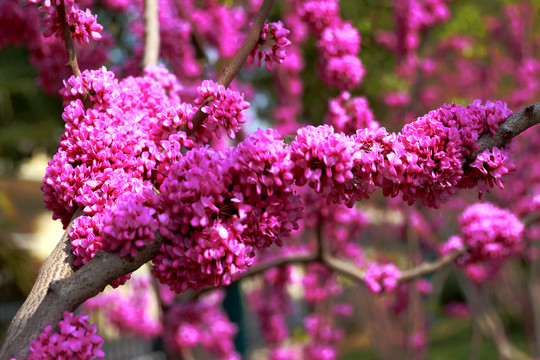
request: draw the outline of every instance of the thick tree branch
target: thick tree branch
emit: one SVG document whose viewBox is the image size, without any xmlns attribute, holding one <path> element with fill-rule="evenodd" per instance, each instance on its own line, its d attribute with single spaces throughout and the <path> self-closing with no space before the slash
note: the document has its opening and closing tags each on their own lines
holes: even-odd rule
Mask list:
<svg viewBox="0 0 540 360">
<path fill-rule="evenodd" d="M 159 56 L 160 43 L 159 26 L 159 8 L 157 0 L 144 0 L 144 15 L 145 29 L 144 33 L 145 39 L 145 44 L 142 67 L 144 68 L 149 65 L 157 65 Z"/>
<path fill-rule="evenodd" d="M 0 353 L 0 359 L 8 359 L 15 357 L 27 359 L 29 352 L 28 346 L 31 340 L 37 340 L 37 335 L 42 331 L 44 327 L 52 322 L 46 323 L 38 329 L 33 329 L 39 319 L 35 317 L 36 312 L 46 297 L 50 283 L 60 280 L 67 279 L 75 272 L 72 266 L 73 260 L 73 255 L 71 251 L 71 244 L 68 234 L 72 226 L 74 220 L 82 214 L 82 210 L 78 210 L 73 217 L 65 231 L 63 236 L 53 251 L 45 261 L 40 269 L 38 276 L 30 294 L 15 316 L 10 325 Z"/>
<path fill-rule="evenodd" d="M 223 73 L 218 81 L 218 84 L 228 87 L 234 78 L 238 73 L 248 57 L 250 53 L 258 41 L 265 21 L 269 14 L 275 0 L 264 0 L 253 22 L 253 24 L 248 34 L 241 47 L 231 62 L 223 71 Z M 193 129 L 184 128 L 182 131 L 184 131 L 189 135 L 193 134 L 202 124 L 208 115 L 203 112 L 202 108 L 207 105 L 213 100 L 209 99 L 204 102 L 194 115 L 192 119 Z"/>
<path fill-rule="evenodd" d="M 81 213 L 75 215 L 72 221 L 66 230 L 62 239 L 53 252 L 47 259 L 40 270 L 37 280 L 29 296 L 17 314 L 10 327 L 0 355 L 0 359 L 15 357 L 19 359 L 27 358 L 29 354 L 28 344 L 37 338 L 46 325 L 56 324 L 61 318 L 64 311 L 73 311 L 86 300 L 96 295 L 101 291 L 111 282 L 119 277 L 134 271 L 155 257 L 161 244 L 161 237 L 157 238 L 151 245 L 142 249 L 136 258 L 127 257 L 119 257 L 116 253 L 100 251 L 86 264 L 75 272 L 70 265 L 73 260 L 70 241 L 67 235 L 75 218 Z"/>
</svg>

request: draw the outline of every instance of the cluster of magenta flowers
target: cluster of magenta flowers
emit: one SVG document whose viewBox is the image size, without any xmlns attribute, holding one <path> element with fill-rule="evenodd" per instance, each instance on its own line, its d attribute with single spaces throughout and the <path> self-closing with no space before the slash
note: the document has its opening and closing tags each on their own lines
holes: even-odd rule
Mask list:
<svg viewBox="0 0 540 360">
<path fill-rule="evenodd" d="M 383 291 L 391 292 L 397 287 L 398 283 L 399 276 L 401 275 L 401 271 L 393 264 L 389 263 L 385 264 L 379 264 L 375 262 L 371 262 L 367 268 L 364 275 L 364 280 L 369 290 L 375 293 L 379 293 Z"/>
<path fill-rule="evenodd" d="M 341 19 L 339 13 L 339 4 L 337 0 L 310 0 L 308 1 L 295 1 L 296 11 L 308 25 L 312 33 L 316 38 L 320 57 L 319 66 L 319 75 L 329 86 L 336 87 L 342 90 L 349 90 L 355 88 L 361 81 L 366 72 L 358 56 L 360 49 L 360 35 L 355 27 L 350 23 Z"/>
<path fill-rule="evenodd" d="M 474 103 L 467 106 L 445 105 L 405 126 L 401 133 L 389 133 L 382 129 L 363 129 L 350 136 L 336 131 L 329 125 L 301 128 L 289 146 L 276 130 L 259 130 L 235 147 L 222 152 L 208 147 L 198 135 L 189 136 L 180 129 L 190 129 L 195 107 L 180 100 L 180 84 L 161 68 L 149 68 L 144 78 L 128 78 L 119 83 L 108 71 L 85 72 L 79 77 L 68 80 L 64 91 L 66 131 L 62 137 L 59 152 L 51 162 L 43 186 L 47 205 L 66 225 L 78 207 L 86 215 L 76 219 L 70 232 L 76 266 L 88 262 L 99 249 L 118 251 L 120 256 L 137 256 L 139 250 L 153 242 L 158 232 L 164 239 L 159 252 L 153 261 L 153 275 L 175 292 L 229 284 L 253 264 L 258 250 L 281 244 L 298 226 L 303 214 L 303 202 L 296 192 L 303 184 L 331 210 L 347 235 L 361 231 L 361 214 L 339 208 L 367 197 L 379 186 L 387 197 L 401 194 L 410 204 L 418 200 L 435 208 L 459 187 L 494 186 L 511 167 L 507 148 L 488 151 L 501 157 L 481 155 L 463 172 L 466 157 L 477 147 L 476 141 L 483 133 L 493 133 L 510 112 L 503 103 Z M 179 350 L 200 345 L 224 358 L 235 357 L 229 340 L 214 348 L 207 335 L 218 330 L 223 332 L 223 339 L 231 339 L 235 328 L 201 304 L 173 308 L 171 318 L 178 319 L 168 341 Z M 241 95 L 209 82 L 204 82 L 197 102 L 209 116 L 208 140 L 222 129 L 235 135 L 247 104 Z M 372 292 L 390 291 L 396 288 L 400 272 L 393 264 L 366 263 L 361 250 L 348 246 L 344 241 L 330 248 L 333 253 L 346 256 L 365 269 L 364 281 Z M 334 352 L 341 337 L 329 319 L 317 314 L 306 319 L 306 328 L 313 340 L 301 350 L 308 356 Z M 307 302 L 317 304 L 341 291 L 334 274 L 322 265 L 313 263 L 302 281 Z M 516 244 L 499 240 L 472 240 L 464 235 L 461 241 L 472 247 L 468 258 L 484 256 L 486 247 L 494 254 L 504 254 Z M 275 357 L 287 351 L 281 346 L 287 332 L 283 318 L 270 309 L 259 310 L 260 315 L 269 319 L 268 332 L 274 331 Z M 464 233 L 477 234 L 478 230 L 470 225 L 481 221 L 470 214 L 461 218 Z M 145 319 L 119 317 L 117 325 L 127 328 Z M 87 110 L 75 96 L 89 92 L 93 107 Z M 145 306 L 144 300 L 135 297 L 121 306 Z M 285 278 L 275 281 L 276 289 L 284 291 Z M 137 101 L 136 93 L 143 93 L 144 103 Z M 338 230 L 322 228 L 326 232 Z"/>
<path fill-rule="evenodd" d="M 289 146 L 275 130 L 259 130 L 235 148 L 220 152 L 204 145 L 224 130 L 231 138 L 245 120 L 244 111 L 249 105 L 240 94 L 209 81 L 202 82 L 196 102 L 208 116 L 204 126 L 191 137 L 181 130 L 191 128 L 195 107 L 180 100 L 181 85 L 163 68 L 149 67 L 144 77 L 116 80 L 113 74 L 105 70 L 85 71 L 81 76 L 69 78 L 64 89 L 66 130 L 61 138 L 59 151 L 49 165 L 43 186 L 46 205 L 66 226 L 78 207 L 86 216 L 76 219 L 69 233 L 77 266 L 87 263 L 99 249 L 119 251 L 121 256 L 137 256 L 139 250 L 153 242 L 158 229 L 164 240 L 159 253 L 154 260 L 153 274 L 176 292 L 228 284 L 253 264 L 256 250 L 279 244 L 296 229 L 303 214 L 303 205 L 293 186 L 308 185 L 330 203 L 351 205 L 368 196 L 379 186 L 387 197 L 401 195 L 410 205 L 417 200 L 436 208 L 458 188 L 479 185 L 482 192 L 500 182 L 501 177 L 512 168 L 507 148 L 487 150 L 474 161 L 466 172 L 462 170 L 467 155 L 477 147 L 476 140 L 484 133 L 494 131 L 511 112 L 501 102 L 481 104 L 479 100 L 467 106 L 445 105 L 405 126 L 400 134 L 389 133 L 382 129 L 363 129 L 350 136 L 327 125 L 301 128 Z M 93 107 L 87 110 L 77 97 L 89 93 Z M 361 261 L 361 253 L 353 251 L 356 255 L 356 261 Z"/>
<path fill-rule="evenodd" d="M 356 201 L 366 198 L 378 187 L 382 188 L 385 196 L 396 196 L 401 192 L 404 200 L 411 204 L 420 199 L 424 205 L 436 208 L 459 188 L 468 188 L 479 184 L 481 193 L 500 182 L 501 176 L 514 169 L 508 148 L 485 150 L 496 155 L 485 157 L 486 151 L 472 163 L 466 172 L 462 169 L 468 155 L 477 148 L 476 140 L 486 132 L 494 132 L 498 126 L 511 112 L 503 102 L 488 102 L 484 105 L 477 101 L 466 106 L 452 104 L 443 106 L 405 126 L 400 134 L 389 133 L 383 128 L 376 130 L 363 129 L 351 136 L 335 132 L 331 126 L 309 127 L 301 129 L 291 146 L 292 158 L 295 163 L 293 171 L 297 185 L 307 184 L 327 198 L 329 202 L 346 203 L 349 207 Z"/>
<path fill-rule="evenodd" d="M 287 35 L 289 35 L 290 31 L 284 27 L 282 21 L 276 21 L 278 22 L 265 23 L 261 32 L 259 41 L 252 50 L 247 60 L 250 65 L 256 61 L 259 67 L 262 65 L 262 60 L 264 60 L 265 67 L 268 71 L 272 71 L 274 64 L 281 64 L 284 60 L 286 56 L 285 50 L 292 44 L 287 38 Z M 252 24 L 251 22 L 250 27 L 251 29 Z"/>
<path fill-rule="evenodd" d="M 234 342 L 234 338 L 237 332 L 236 325 L 230 321 L 223 310 L 220 305 L 224 297 L 224 293 L 220 291 L 214 291 L 197 300 L 184 303 L 176 303 L 170 304 L 166 314 L 167 318 L 164 324 L 164 340 L 166 345 L 175 353 L 180 355 L 197 348 L 203 349 L 206 353 L 214 358 L 221 360 L 241 360 L 240 354 L 235 351 Z"/>
<path fill-rule="evenodd" d="M 93 15 L 88 8 L 86 11 L 81 10 L 74 0 L 68 0 L 64 2 L 65 6 L 65 21 L 70 28 L 74 39 L 83 45 L 88 44 L 90 39 L 97 40 L 102 39 L 101 32 L 104 28 L 97 22 L 97 15 Z M 57 8 L 60 4 L 60 0 L 44 0 L 38 10 L 46 14 L 44 21 L 46 29 L 44 33 L 45 37 L 49 37 L 53 35 L 61 37 L 61 22 Z M 28 0 L 33 4 L 39 4 L 42 0 Z"/>
<path fill-rule="evenodd" d="M 441 248 L 441 252 L 445 254 L 464 247 L 468 249 L 466 253 L 457 258 L 456 264 L 461 267 L 472 280 L 478 283 L 483 282 L 497 273 L 505 260 L 521 253 L 525 245 L 522 239 L 524 225 L 515 215 L 508 210 L 499 208 L 489 203 L 478 203 L 467 207 L 459 218 L 461 234 L 452 236 Z"/>
<path fill-rule="evenodd" d="M 77 266 L 88 262 L 99 249 L 116 250 L 122 256 L 137 256 L 139 250 L 153 242 L 158 231 L 164 239 L 159 252 L 153 261 L 153 275 L 176 292 L 228 284 L 253 264 L 257 251 L 282 242 L 296 229 L 303 214 L 303 205 L 295 187 L 307 185 L 330 203 L 349 206 L 366 197 L 379 186 L 388 197 L 400 194 L 410 203 L 420 200 L 427 205 L 436 207 L 459 187 L 494 186 L 511 167 L 507 149 L 495 149 L 482 153 L 464 173 L 465 158 L 476 148 L 476 140 L 485 132 L 493 133 L 510 112 L 503 103 L 474 103 L 467 106 L 446 105 L 405 126 L 400 134 L 389 133 L 382 129 L 362 129 L 351 135 L 337 132 L 330 125 L 301 128 L 289 146 L 275 130 L 260 130 L 248 137 L 238 146 L 225 151 L 214 150 L 204 144 L 224 130 L 231 138 L 245 120 L 243 113 L 248 105 L 240 94 L 209 81 L 202 83 L 196 102 L 209 117 L 200 132 L 190 137 L 182 130 L 191 128 L 195 107 L 180 100 L 181 87 L 174 77 L 160 67 L 149 67 L 144 77 L 116 80 L 113 74 L 103 69 L 68 79 L 64 90 L 66 131 L 61 138 L 59 151 L 51 162 L 43 186 L 46 204 L 66 226 L 78 207 L 86 215 L 76 219 L 69 233 Z M 393 290 L 400 272 L 392 265 L 378 266 L 374 263 L 366 268 L 365 280 L 372 291 Z M 329 294 L 336 283 L 332 276 L 314 268 L 304 280 L 309 284 L 307 298 L 320 302 L 319 287 Z M 363 255 L 344 244 L 331 250 L 349 256 L 357 263 L 365 266 Z M 77 97 L 89 93 L 93 108 L 86 109 Z M 335 215 L 358 216 L 341 211 Z"/>
<path fill-rule="evenodd" d="M 198 90 L 198 97 L 194 100 L 195 104 L 202 107 L 202 111 L 208 116 L 201 128 L 196 134 L 196 138 L 203 143 L 207 143 L 214 137 L 221 138 L 221 131 L 224 130 L 229 138 L 234 139 L 235 135 L 240 129 L 240 125 L 246 122 L 246 118 L 244 112 L 249 107 L 249 103 L 244 100 L 244 95 L 226 88 L 222 85 L 217 84 L 210 80 L 204 80 Z M 206 101 L 211 101 L 207 106 Z"/>
<path fill-rule="evenodd" d="M 61 219 L 65 227 L 79 207 L 85 216 L 76 219 L 69 232 L 76 267 L 87 263 L 99 249 L 118 250 L 121 255 L 136 256 L 139 249 L 151 243 L 158 228 L 157 211 L 158 205 L 153 190 L 163 181 L 172 165 L 182 158 L 182 151 L 203 144 L 201 138 L 189 137 L 178 128 L 191 128 L 191 117 L 195 111 L 192 105 L 181 102 L 179 94 L 182 89 L 175 77 L 161 67 L 148 67 L 143 77 L 129 77 L 119 82 L 112 73 L 104 68 L 94 71 L 85 71 L 78 77 L 70 77 L 62 91 L 66 107 L 62 116 L 66 122 L 65 131 L 60 140 L 59 150 L 50 163 L 42 186 L 46 207 L 53 211 L 53 217 Z M 238 124 L 245 121 L 241 113 L 248 105 L 240 94 L 220 87 L 211 82 L 207 82 L 200 88 L 201 98 L 212 96 L 214 100 L 213 104 L 202 108 L 209 113 L 208 127 L 203 130 L 207 140 L 213 136 L 218 136 L 222 128 L 231 136 L 239 129 Z M 88 95 L 93 105 L 88 110 L 77 96 Z"/>
<path fill-rule="evenodd" d="M 352 97 L 350 93 L 346 91 L 344 91 L 336 98 L 330 100 L 328 112 L 326 116 L 326 122 L 334 128 L 336 132 L 342 132 L 348 135 L 353 135 L 359 129 L 377 130 L 380 126 L 375 119 L 374 115 L 369 107 L 368 100 L 364 97 Z"/>
<path fill-rule="evenodd" d="M 54 333 L 51 325 L 46 326 L 44 332 L 39 335 L 39 340 L 30 342 L 30 354 L 27 360 L 45 360 L 68 359 L 86 359 L 90 360 L 98 358 L 103 358 L 105 355 L 101 348 L 103 344 L 103 340 L 97 333 L 97 324 L 92 325 L 88 322 L 89 316 L 82 314 L 76 315 L 64 311 L 63 318 L 58 324 L 58 331 Z"/>
<path fill-rule="evenodd" d="M 156 314 L 158 305 L 153 296 L 152 287 L 152 277 L 134 276 L 127 284 L 120 289 L 110 290 L 87 300 L 83 305 L 84 310 L 89 313 L 100 310 L 109 323 L 117 330 L 149 339 L 150 339 L 162 333 L 162 325 L 160 320 Z"/>
<path fill-rule="evenodd" d="M 289 152 L 280 135 L 273 130 L 259 130 L 237 147 L 223 153 L 204 147 L 190 151 L 171 167 L 169 174 L 160 187 L 159 203 L 163 213 L 158 216 L 161 225 L 160 232 L 165 239 L 160 252 L 154 260 L 153 274 L 178 292 L 191 288 L 198 289 L 205 286 L 216 286 L 228 284 L 253 263 L 256 249 L 278 244 L 298 227 L 297 221 L 302 217 L 302 204 L 292 190 L 293 180 L 291 169 L 293 165 Z"/>
</svg>

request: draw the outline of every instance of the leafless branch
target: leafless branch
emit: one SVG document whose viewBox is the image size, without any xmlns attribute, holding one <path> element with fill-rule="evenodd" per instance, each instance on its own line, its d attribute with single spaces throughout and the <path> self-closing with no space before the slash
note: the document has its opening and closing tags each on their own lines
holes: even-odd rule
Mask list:
<svg viewBox="0 0 540 360">
<path fill-rule="evenodd" d="M 494 135 L 487 133 L 480 137 L 477 142 L 479 149 L 471 153 L 467 159 L 466 164 L 469 164 L 473 162 L 477 155 L 487 149 L 491 149 L 495 147 L 502 147 L 524 131 L 540 122 L 540 102 L 526 107 L 508 117 L 504 122 L 500 124 L 498 129 Z"/>
<path fill-rule="evenodd" d="M 406 282 L 434 273 L 438 271 L 444 267 L 454 262 L 459 256 L 464 254 L 467 250 L 466 248 L 462 248 L 442 257 L 434 262 L 426 262 L 422 263 L 417 266 L 407 270 L 402 271 L 402 273 L 398 280 L 400 282 Z"/>
<path fill-rule="evenodd" d="M 159 56 L 160 43 L 159 26 L 159 8 L 157 0 L 144 0 L 144 15 L 145 29 L 144 33 L 145 37 L 145 45 L 143 59 L 143 68 L 149 65 L 157 65 Z"/>
<path fill-rule="evenodd" d="M 231 62 L 223 71 L 223 73 L 218 81 L 218 84 L 228 87 L 234 78 L 238 73 L 248 57 L 250 53 L 258 41 L 265 21 L 269 14 L 275 0 L 264 0 L 253 22 L 253 24 L 247 36 L 238 52 Z M 208 100 L 201 105 L 201 106 L 194 115 L 192 119 L 193 127 L 192 129 L 182 129 L 189 135 L 193 134 L 202 124 L 208 115 L 203 112 L 201 109 L 212 101 Z"/>
<path fill-rule="evenodd" d="M 79 76 L 81 73 L 79 68 L 75 49 L 71 30 L 66 20 L 66 14 L 64 0 L 61 0 L 59 5 L 57 7 L 58 14 L 60 21 L 62 34 L 66 50 L 67 51 L 68 61 L 66 65 L 70 68 L 71 72 L 74 76 Z M 82 101 L 86 109 L 92 108 L 92 104 L 89 93 L 85 92 L 82 96 Z"/>
</svg>

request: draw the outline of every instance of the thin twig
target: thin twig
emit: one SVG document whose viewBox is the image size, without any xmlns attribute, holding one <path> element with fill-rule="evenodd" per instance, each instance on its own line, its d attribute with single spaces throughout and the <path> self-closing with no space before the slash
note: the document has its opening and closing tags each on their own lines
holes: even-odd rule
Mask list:
<svg viewBox="0 0 540 360">
<path fill-rule="evenodd" d="M 275 0 L 264 0 L 260 7 L 246 38 L 236 55 L 228 66 L 224 70 L 218 82 L 219 85 L 222 85 L 227 88 L 238 73 L 248 57 L 250 53 L 258 41 L 265 21 L 269 14 Z M 185 127 L 181 130 L 186 132 L 188 135 L 192 135 L 202 124 L 208 115 L 202 111 L 202 108 L 208 105 L 212 101 L 209 99 L 204 102 L 193 116 L 192 121 L 193 126 L 192 129 Z"/>
<path fill-rule="evenodd" d="M 145 44 L 142 67 L 144 68 L 149 65 L 157 65 L 159 56 L 160 43 L 159 26 L 159 8 L 157 0 L 144 0 L 144 16 L 145 28 L 144 32 L 145 40 Z"/>
<path fill-rule="evenodd" d="M 66 20 L 66 14 L 64 0 L 61 0 L 57 8 L 59 18 L 61 27 L 62 34 L 68 58 L 68 61 L 66 65 L 70 68 L 71 73 L 75 76 L 79 76 L 81 73 L 79 68 L 75 49 L 71 30 Z M 89 93 L 86 90 L 82 97 L 82 101 L 86 109 L 92 108 L 92 104 Z"/>
<path fill-rule="evenodd" d="M 446 266 L 454 262 L 459 256 L 464 254 L 467 250 L 467 248 L 462 248 L 448 254 L 433 262 L 426 262 L 422 263 L 417 266 L 407 270 L 402 271 L 401 275 L 398 279 L 398 282 L 406 282 L 428 275 L 436 272 Z"/>
<path fill-rule="evenodd" d="M 245 279 L 250 278 L 263 273 L 273 268 L 287 265 L 300 264 L 307 264 L 312 262 L 317 261 L 317 254 L 306 254 L 300 255 L 296 254 L 278 258 L 270 261 L 255 265 L 248 270 L 237 277 L 231 284 L 236 283 Z M 204 294 L 210 291 L 218 289 L 220 287 L 208 287 L 196 292 L 192 293 L 188 298 L 191 300 L 199 298 Z"/>
</svg>

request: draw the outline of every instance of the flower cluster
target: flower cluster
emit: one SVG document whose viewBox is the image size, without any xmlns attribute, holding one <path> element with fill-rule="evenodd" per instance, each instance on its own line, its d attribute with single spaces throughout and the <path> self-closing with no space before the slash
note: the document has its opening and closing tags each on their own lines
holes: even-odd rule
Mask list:
<svg viewBox="0 0 540 360">
<path fill-rule="evenodd" d="M 80 43 L 84 45 L 88 44 L 90 39 L 97 40 L 102 39 L 101 32 L 104 28 L 97 22 L 97 15 L 93 15 L 88 8 L 86 11 L 81 10 L 73 0 L 69 0 L 65 2 L 65 21 L 69 27 L 74 38 Z M 42 6 L 38 7 L 40 11 L 46 14 L 44 21 L 46 28 L 44 34 L 47 38 L 53 35 L 62 36 L 60 15 L 52 0 L 44 0 Z M 33 4 L 39 4 L 41 0 L 28 0 Z M 59 0 L 55 2 L 59 5 Z"/>
<path fill-rule="evenodd" d="M 344 202 L 347 183 L 353 179 L 354 156 L 358 151 L 358 146 L 351 138 L 341 133 L 335 133 L 331 126 L 325 125 L 317 127 L 310 126 L 300 129 L 291 145 L 291 157 L 295 164 L 293 171 L 296 184 L 300 186 L 307 184 L 326 197 L 331 202 L 340 203 Z"/>
<path fill-rule="evenodd" d="M 365 97 L 352 97 L 350 93 L 345 91 L 338 97 L 330 100 L 328 112 L 326 116 L 326 120 L 329 125 L 333 126 L 336 131 L 350 135 L 355 134 L 358 129 L 377 130 L 380 126 L 374 118 L 374 116 Z"/>
<path fill-rule="evenodd" d="M 215 356 L 221 360 L 240 360 L 240 355 L 234 350 L 234 340 L 237 330 L 235 325 L 229 321 L 221 308 L 221 303 L 223 299 L 223 293 L 216 291 L 199 299 L 198 301 L 172 305 L 165 315 L 166 316 L 164 336 L 165 344 L 177 354 L 181 354 L 185 351 L 193 349 L 197 347 L 202 347 L 206 352 Z"/>
<path fill-rule="evenodd" d="M 154 261 L 153 274 L 178 293 L 189 288 L 199 289 L 205 286 L 217 286 L 229 283 L 253 263 L 256 248 L 265 248 L 275 243 L 281 246 L 281 239 L 289 235 L 292 230 L 298 228 L 297 222 L 302 215 L 300 201 L 292 190 L 292 180 L 290 155 L 278 134 L 273 130 L 264 131 L 260 130 L 246 140 L 242 145 L 225 153 L 215 151 L 209 148 L 194 149 L 186 154 L 176 163 L 171 166 L 169 174 L 160 187 L 159 203 L 164 213 L 159 215 L 161 235 L 166 239 Z"/>
<path fill-rule="evenodd" d="M 105 319 L 113 325 L 116 329 L 140 336 L 144 338 L 152 338 L 161 333 L 162 327 L 160 322 L 153 313 L 157 305 L 156 301 L 152 299 L 152 279 L 149 277 L 134 277 L 121 291 L 117 290 L 112 290 L 99 295 L 86 301 L 83 306 L 85 310 L 89 312 L 96 311 L 103 311 Z"/>
<path fill-rule="evenodd" d="M 465 173 L 462 169 L 468 155 L 479 146 L 475 142 L 482 134 L 495 131 L 499 125 L 511 112 L 502 102 L 488 102 L 484 105 L 477 101 L 467 106 L 452 104 L 443 106 L 405 126 L 400 134 L 386 132 L 384 128 L 373 130 L 364 129 L 351 136 L 340 133 L 336 134 L 331 126 L 307 127 L 299 130 L 295 140 L 291 144 L 291 157 L 295 164 L 293 172 L 297 186 L 307 184 L 326 197 L 329 202 L 342 203 L 352 206 L 354 202 L 366 197 L 378 187 L 382 187 L 384 196 L 396 196 L 401 192 L 404 200 L 411 204 L 419 199 L 425 205 L 437 208 L 459 188 L 468 188 L 479 185 L 480 194 L 496 184 L 501 186 L 500 177 L 514 169 L 507 150 L 494 149 L 479 155 L 474 163 Z M 486 160 L 486 154 L 496 154 L 489 156 Z"/>
<path fill-rule="evenodd" d="M 153 190 L 147 188 L 145 193 L 141 194 L 133 193 L 125 193 L 118 198 L 114 205 L 106 209 L 103 214 L 102 248 L 107 251 L 119 250 L 119 256 L 126 256 L 137 257 L 139 249 L 149 245 L 155 240 L 155 234 L 158 229 L 158 222 L 156 218 L 156 211 L 152 205 L 153 199 Z"/>
<path fill-rule="evenodd" d="M 504 260 L 520 253 L 523 249 L 522 237 L 524 226 L 514 214 L 505 209 L 501 209 L 489 203 L 477 203 L 465 209 L 459 219 L 461 234 L 457 236 L 452 236 L 442 247 L 440 251 L 444 254 L 465 246 L 469 248 L 467 252 L 456 260 L 457 265 L 464 268 L 465 272 L 476 282 L 482 282 L 497 273 Z"/>
<path fill-rule="evenodd" d="M 201 142 L 206 143 L 215 135 L 217 138 L 221 138 L 221 130 L 224 130 L 229 138 L 234 139 L 236 134 L 240 129 L 240 125 L 246 122 L 244 111 L 249 107 L 249 103 L 244 100 L 244 95 L 232 90 L 226 88 L 222 85 L 217 84 L 210 80 L 205 80 L 198 89 L 199 96 L 195 99 L 195 104 L 201 106 L 203 112 L 209 116 L 205 121 L 200 130 L 198 130 L 196 136 Z"/>
<path fill-rule="evenodd" d="M 119 82 L 112 72 L 105 70 L 85 71 L 79 76 L 68 79 L 62 92 L 66 106 L 62 117 L 66 121 L 65 132 L 60 139 L 60 149 L 49 164 L 42 186 L 45 196 L 46 207 L 52 210 L 54 218 L 60 218 L 66 227 L 77 208 L 82 209 L 85 216 L 76 220 L 68 233 L 72 241 L 72 249 L 76 257 L 74 265 L 79 266 L 89 261 L 99 249 L 119 250 L 121 255 L 137 256 L 138 250 L 154 241 L 154 234 L 158 227 L 156 203 L 154 197 L 154 184 L 160 184 L 166 176 L 172 163 L 182 157 L 182 150 L 194 147 L 194 141 L 177 128 L 189 125 L 194 111 L 191 105 L 181 102 L 179 94 L 182 88 L 174 76 L 161 67 L 150 66 L 146 68 L 144 77 L 129 77 Z M 93 107 L 86 109 L 78 97 L 88 93 Z"/>
<path fill-rule="evenodd" d="M 401 275 L 401 271 L 393 264 L 389 263 L 385 264 L 380 264 L 373 262 L 369 264 L 369 265 L 365 272 L 364 276 L 364 280 L 369 290 L 375 293 L 379 293 L 384 290 L 390 292 L 394 290 L 397 286 L 397 281 Z"/>
<path fill-rule="evenodd" d="M 272 71 L 274 64 L 281 64 L 284 60 L 286 55 L 284 50 L 292 44 L 287 38 L 287 36 L 290 32 L 284 27 L 282 21 L 277 21 L 279 22 L 265 23 L 260 35 L 259 41 L 252 50 L 247 60 L 250 65 L 256 60 L 260 68 L 263 58 L 265 63 L 265 67 L 268 71 Z M 249 27 L 252 28 L 252 22 Z"/>
<path fill-rule="evenodd" d="M 311 31 L 317 36 L 326 28 L 339 19 L 339 4 L 337 0 L 311 0 L 307 1 L 297 1 L 297 11 L 301 17 L 308 25 Z"/>
<path fill-rule="evenodd" d="M 104 340 L 96 333 L 97 329 L 96 323 L 92 325 L 88 322 L 89 316 L 82 314 L 76 316 L 72 313 L 64 312 L 63 318 L 58 324 L 58 332 L 53 332 L 53 327 L 50 325 L 46 326 L 44 332 L 39 335 L 39 340 L 30 342 L 30 354 L 27 360 L 79 359 L 90 359 L 103 358 L 105 355 L 101 348 Z"/>
<path fill-rule="evenodd" d="M 360 82 L 365 74 L 365 70 L 358 56 L 360 49 L 360 36 L 356 28 L 353 27 L 351 23 L 341 20 L 339 16 L 339 8 L 337 0 L 310 0 L 308 1 L 298 1 L 296 5 L 296 11 L 302 19 L 306 22 L 317 39 L 317 46 L 320 54 L 319 69 L 319 76 L 330 86 L 336 87 L 342 90 L 349 90 L 355 88 Z"/>
<path fill-rule="evenodd" d="M 280 246 L 282 245 L 281 239 L 289 237 L 292 230 L 298 229 L 297 221 L 303 216 L 301 199 L 294 193 L 292 186 L 294 178 L 292 172 L 294 164 L 291 158 L 290 149 L 283 143 L 281 135 L 277 131 L 270 129 L 265 131 L 259 130 L 249 137 L 234 151 L 230 153 L 230 157 L 232 180 L 235 192 L 243 194 L 243 202 L 249 206 L 249 211 L 246 215 L 245 224 L 247 225 L 244 231 L 249 243 L 259 248 L 265 248 L 274 243 Z"/>
<path fill-rule="evenodd" d="M 160 203 L 164 210 L 159 219 L 161 225 L 160 232 L 165 239 L 159 254 L 153 260 L 154 265 L 153 273 L 162 283 L 167 284 L 176 292 L 184 291 L 189 288 L 199 289 L 204 286 L 214 286 L 231 283 L 233 277 L 246 270 L 253 261 L 254 249 L 243 241 L 242 234 L 245 226 L 242 222 L 248 207 L 242 201 L 242 195 L 229 192 L 230 180 L 224 155 L 207 148 L 192 150 L 170 168 L 169 175 L 160 187 Z"/>
<path fill-rule="evenodd" d="M 304 326 L 308 335 L 310 336 L 310 341 L 305 347 L 304 345 L 303 354 L 305 359 L 322 360 L 332 360 L 337 359 L 338 353 L 337 348 L 344 338 L 344 334 L 343 330 L 336 328 L 334 323 L 328 318 L 320 314 L 315 313 L 307 316 L 304 320 Z"/>
</svg>

